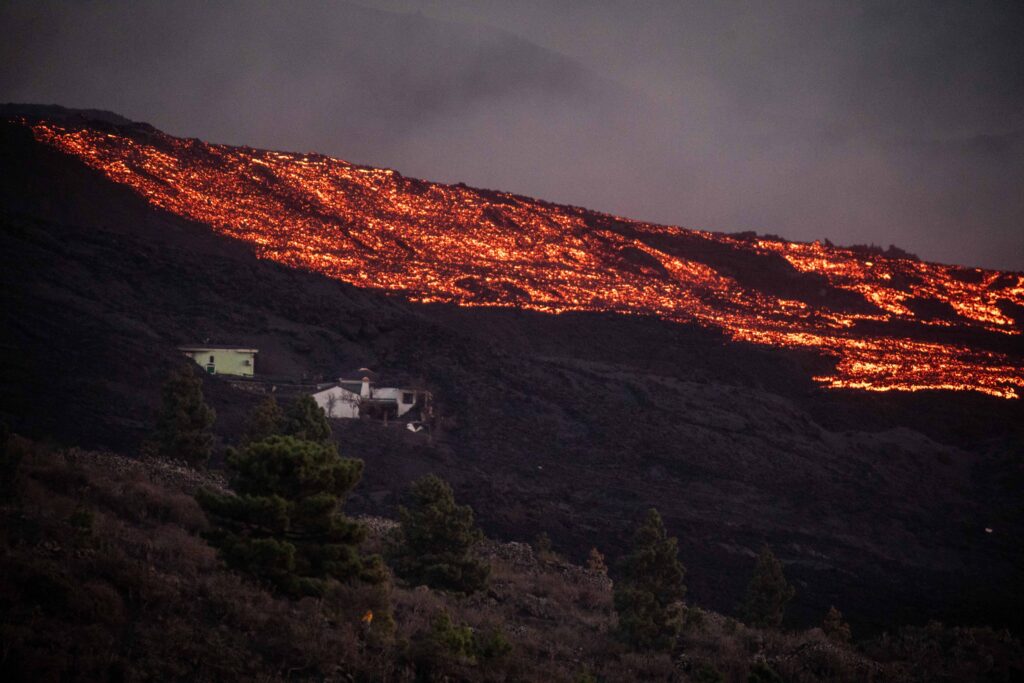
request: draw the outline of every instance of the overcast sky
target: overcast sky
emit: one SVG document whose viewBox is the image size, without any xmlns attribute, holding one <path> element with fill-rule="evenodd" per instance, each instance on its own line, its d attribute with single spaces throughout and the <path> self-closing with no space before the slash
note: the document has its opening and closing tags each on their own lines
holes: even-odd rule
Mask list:
<svg viewBox="0 0 1024 683">
<path fill-rule="evenodd" d="M 814 0 L 794 2 L 683 2 L 676 0 L 384 0 L 354 4 L 300 0 L 286 3 L 91 1 L 61 3 L 36 0 L 0 3 L 0 100 L 108 109 L 176 134 L 235 144 L 321 152 L 363 163 L 393 167 L 408 175 L 513 191 L 643 219 L 723 231 L 757 230 L 800 240 L 828 238 L 838 243 L 897 244 L 928 259 L 1024 271 L 1024 2 L 869 2 Z"/>
</svg>

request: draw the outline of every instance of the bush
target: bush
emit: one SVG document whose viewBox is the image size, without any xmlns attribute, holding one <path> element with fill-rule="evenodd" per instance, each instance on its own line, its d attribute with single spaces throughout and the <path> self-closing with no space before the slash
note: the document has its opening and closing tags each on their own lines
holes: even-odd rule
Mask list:
<svg viewBox="0 0 1024 683">
<path fill-rule="evenodd" d="M 782 683 L 782 679 L 767 663 L 759 662 L 752 667 L 747 678 L 747 683 Z"/>
<path fill-rule="evenodd" d="M 552 555 L 553 547 L 551 539 L 547 533 L 542 531 L 536 536 L 532 545 L 537 556 L 542 559 L 549 559 Z"/>
<path fill-rule="evenodd" d="M 824 618 L 822 625 L 822 629 L 824 633 L 830 640 L 840 643 L 848 643 L 851 639 L 851 630 L 849 624 L 843 621 L 841 612 L 832 605 Z"/>
<path fill-rule="evenodd" d="M 482 539 L 482 533 L 476 528 L 472 509 L 468 506 L 456 504 L 451 487 L 433 474 L 413 483 L 411 490 L 412 504 L 409 508 L 399 507 L 400 526 L 390 543 L 388 555 L 397 575 L 414 584 L 424 584 L 437 589 L 466 593 L 471 593 L 483 588 L 487 582 L 489 567 L 472 555 L 473 546 Z"/>
<path fill-rule="evenodd" d="M 693 671 L 692 680 L 696 683 L 725 683 L 725 677 L 715 666 L 708 662 L 704 662 Z"/>
</svg>

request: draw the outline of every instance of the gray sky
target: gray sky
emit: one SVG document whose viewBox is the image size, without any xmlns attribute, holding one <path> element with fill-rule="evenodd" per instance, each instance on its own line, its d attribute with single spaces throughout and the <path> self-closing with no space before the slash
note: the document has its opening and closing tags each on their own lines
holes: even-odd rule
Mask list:
<svg viewBox="0 0 1024 683">
<path fill-rule="evenodd" d="M 226 2 L 35 1 L 0 3 L 0 100 L 108 109 L 179 135 L 236 144 L 326 153 L 359 162 L 394 167 L 408 175 L 519 192 L 649 220 L 724 231 L 756 230 L 802 240 L 829 238 L 838 243 L 894 243 L 931 260 L 1024 270 L 1024 2 L 835 2 L 685 2 L 666 0 L 384 0 L 354 4 L 301 0 L 286 3 Z"/>
</svg>

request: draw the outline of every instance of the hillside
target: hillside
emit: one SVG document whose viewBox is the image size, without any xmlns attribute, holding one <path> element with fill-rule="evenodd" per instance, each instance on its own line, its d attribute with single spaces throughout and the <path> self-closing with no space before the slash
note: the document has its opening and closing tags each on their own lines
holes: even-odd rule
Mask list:
<svg viewBox="0 0 1024 683">
<path fill-rule="evenodd" d="M 207 225 L 219 233 L 254 244 L 258 256 L 320 273 L 356 286 L 401 293 L 413 301 L 513 307 L 552 313 L 592 311 L 654 316 L 676 322 L 692 322 L 718 329 L 731 339 L 789 348 L 808 348 L 835 358 L 835 368 L 814 378 L 826 386 L 880 391 L 971 390 L 1014 399 L 1024 384 L 1021 336 L 1024 325 L 1024 275 L 923 263 L 896 250 L 874 253 L 746 235 L 733 236 L 648 224 L 509 194 L 412 180 L 391 170 L 363 167 L 315 154 L 294 154 L 219 145 L 168 136 L 150 127 L 23 119 L 36 139 L 77 158 L 114 181 L 129 186 L 156 207 Z"/>
<path fill-rule="evenodd" d="M 1019 640 L 988 628 L 905 628 L 857 648 L 828 640 L 819 629 L 789 633 L 759 630 L 698 608 L 688 612 L 684 656 L 630 654 L 609 635 L 612 619 L 610 582 L 602 572 L 574 565 L 551 553 L 536 553 L 527 544 L 484 541 L 477 550 L 492 569 L 488 591 L 465 597 L 399 584 L 389 591 L 397 626 L 394 638 L 370 639 L 360 624 L 367 596 L 353 590 L 334 592 L 319 600 L 292 601 L 270 594 L 251 580 L 226 570 L 200 535 L 209 525 L 192 495 L 198 486 L 223 487 L 223 479 L 173 464 L 78 449 L 52 450 L 16 437 L 8 446 L 22 457 L 14 481 L 4 482 L 9 495 L 0 505 L 0 632 L 4 648 L 0 671 L 8 681 L 180 680 L 201 681 L 254 680 L 425 680 L 492 681 L 518 680 L 575 681 L 588 674 L 601 680 L 699 680 L 702 669 L 718 670 L 731 680 L 741 680 L 756 662 L 765 662 L 791 681 L 861 680 L 870 675 L 875 681 L 1008 680 L 1024 668 L 1024 651 Z M 498 645 L 471 658 L 448 654 L 431 640 L 431 623 L 443 609 L 476 633 L 499 633 Z M 370 531 L 365 549 L 376 550 L 393 521 L 363 518 Z"/>
<path fill-rule="evenodd" d="M 144 127 L 51 122 L 49 143 L 21 122 L 3 125 L 2 143 L 2 389 L 0 410 L 20 433 L 81 445 L 136 450 L 151 428 L 160 380 L 179 358 L 174 346 L 203 339 L 259 346 L 261 372 L 330 378 L 346 368 L 368 365 L 396 377 L 422 378 L 436 393 L 447 426 L 431 445 L 365 422 L 334 425 L 343 452 L 366 458 L 368 467 L 353 504 L 367 513 L 391 513 L 408 480 L 432 470 L 450 480 L 495 537 L 523 540 L 544 529 L 573 558 L 596 545 L 613 558 L 641 510 L 656 505 L 680 542 L 693 600 L 728 614 L 734 611 L 757 546 L 770 542 L 799 588 L 792 623 L 813 624 L 834 603 L 863 631 L 931 618 L 1020 627 L 1024 521 L 1019 504 L 1023 418 L 1020 400 L 999 398 L 1020 385 L 1019 316 L 1014 319 L 1014 276 L 873 256 L 891 277 L 907 277 L 907 291 L 961 291 L 981 308 L 943 309 L 938 297 L 908 296 L 897 303 L 935 309 L 926 321 L 867 302 L 846 275 L 798 271 L 799 254 L 824 253 L 861 264 L 857 253 L 810 244 L 791 248 L 775 241 L 659 228 L 496 193 L 435 186 L 370 169 L 383 188 L 406 188 L 408 198 L 444 191 L 456 193 L 452 211 L 476 196 L 479 234 L 450 233 L 449 249 L 426 270 L 412 229 L 390 236 L 384 219 L 344 224 L 269 170 L 238 193 L 188 205 L 260 211 L 264 200 L 289 210 L 267 245 L 172 200 L 193 197 L 172 182 L 190 178 L 185 162 L 181 178 L 144 169 L 145 154 L 195 148 L 203 164 L 230 158 L 226 149 L 170 138 Z M 829 388 L 844 370 L 815 346 L 756 344 L 737 322 L 768 309 L 765 329 L 856 341 L 836 348 L 853 365 L 873 339 L 907 340 L 941 349 L 918 369 L 924 387 L 962 382 L 982 391 L 866 392 Z M 542 241 L 511 227 L 492 236 L 524 251 L 555 249 L 558 268 L 497 257 L 488 267 L 529 274 L 539 283 L 537 292 L 518 291 L 518 281 L 473 271 L 464 249 L 509 218 L 499 205 L 576 223 L 576 246 Z M 617 315 L 624 307 L 582 298 L 559 316 L 547 313 L 572 299 L 566 287 L 602 273 L 668 303 Z M 732 273 L 728 289 L 703 288 L 695 299 L 679 296 L 680 281 L 661 272 L 673 250 L 700 258 L 698 272 L 717 267 Z M 204 389 L 219 413 L 218 433 L 225 443 L 236 438 L 253 397 L 206 377 Z M 135 144 L 117 181 L 109 177 L 119 166 L 86 163 L 53 147 L 59 141 L 85 141 L 105 153 Z M 355 287 L 360 267 L 380 274 L 376 289 Z M 798 316 L 780 300 L 821 307 L 821 315 Z M 733 316 L 718 326 L 699 316 L 720 309 Z M 326 245 L 310 216 L 336 228 Z M 902 379 L 867 367 L 872 382 Z M 339 173 L 361 174 L 360 168 L 333 161 Z M 339 269 L 310 269 L 328 255 Z M 303 262 L 303 243 L 323 247 Z M 587 246 L 573 267 L 569 250 Z M 417 271 L 416 281 L 389 279 Z M 904 346 L 889 350 L 907 360 Z"/>
</svg>

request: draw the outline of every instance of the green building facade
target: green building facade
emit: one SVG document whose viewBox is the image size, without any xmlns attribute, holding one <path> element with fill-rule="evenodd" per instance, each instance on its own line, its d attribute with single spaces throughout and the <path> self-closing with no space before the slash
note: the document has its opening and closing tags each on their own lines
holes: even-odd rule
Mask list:
<svg viewBox="0 0 1024 683">
<path fill-rule="evenodd" d="M 178 347 L 178 348 L 210 374 L 217 374 L 250 377 L 254 376 L 256 349 L 233 346 L 212 345 Z"/>
</svg>

